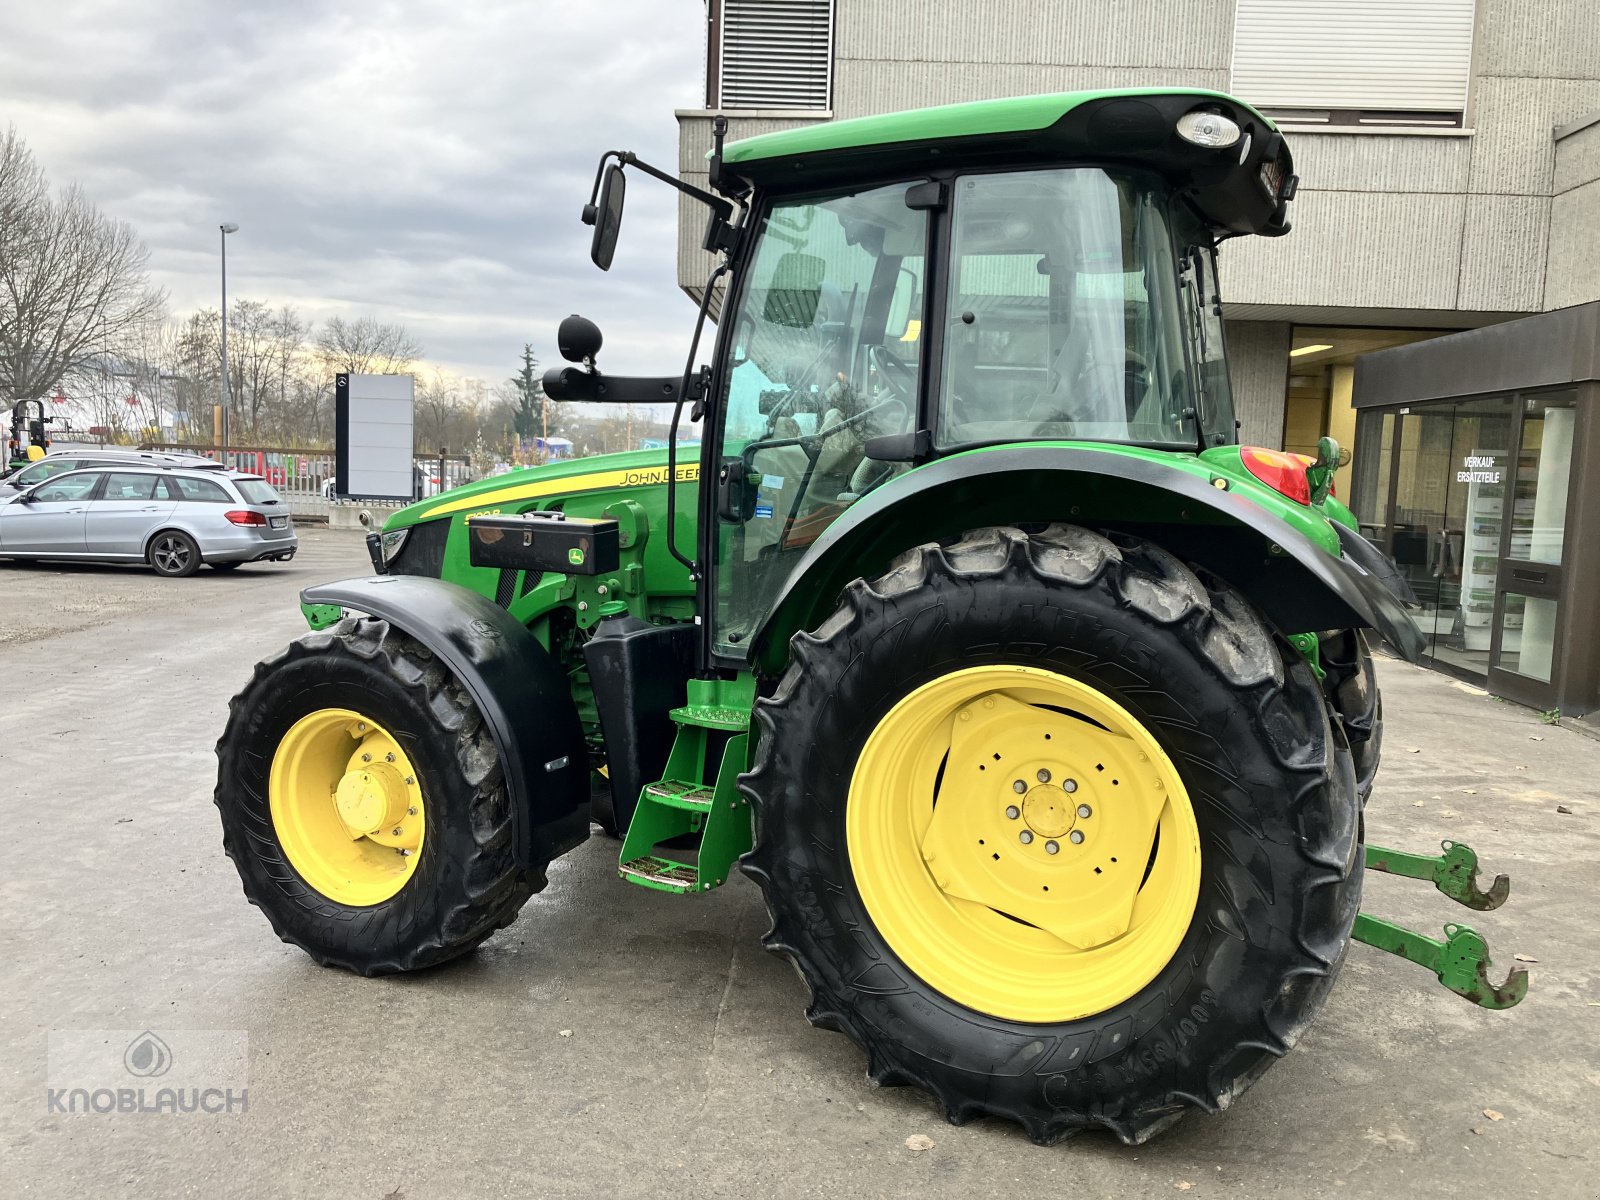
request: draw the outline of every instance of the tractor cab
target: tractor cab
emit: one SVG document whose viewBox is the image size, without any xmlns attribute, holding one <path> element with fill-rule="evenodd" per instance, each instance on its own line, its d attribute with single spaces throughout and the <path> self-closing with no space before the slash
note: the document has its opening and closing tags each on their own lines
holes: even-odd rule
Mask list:
<svg viewBox="0 0 1600 1200">
<path fill-rule="evenodd" d="M 1195 453 L 1237 442 L 1216 275 L 1216 245 L 1230 235 L 1284 233 L 1295 184 L 1289 152 L 1270 119 L 1222 93 L 1132 90 L 999 100 L 824 124 L 752 138 L 713 150 L 712 216 L 704 244 L 729 251 L 729 271 L 714 364 L 702 377 L 707 424 L 700 478 L 718 481 L 704 499 L 697 562 L 710 581 L 711 658 L 744 661 L 804 557 L 851 507 L 919 465 L 966 451 L 1009 444 L 1061 442 Z M 622 170 L 638 161 L 624 154 L 602 168 L 585 219 L 595 224 L 593 260 L 609 266 L 622 219 Z M 555 370 L 545 381 L 551 396 L 581 398 L 590 379 Z"/>
</svg>

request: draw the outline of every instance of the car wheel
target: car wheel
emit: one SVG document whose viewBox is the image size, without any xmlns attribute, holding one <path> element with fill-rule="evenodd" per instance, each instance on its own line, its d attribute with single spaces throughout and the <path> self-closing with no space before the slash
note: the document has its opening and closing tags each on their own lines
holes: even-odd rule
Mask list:
<svg viewBox="0 0 1600 1200">
<path fill-rule="evenodd" d="M 201 564 L 201 556 L 198 546 L 190 536 L 180 531 L 168 530 L 159 533 L 152 539 L 147 555 L 150 565 L 160 574 L 170 577 L 181 577 L 193 574 Z"/>
</svg>

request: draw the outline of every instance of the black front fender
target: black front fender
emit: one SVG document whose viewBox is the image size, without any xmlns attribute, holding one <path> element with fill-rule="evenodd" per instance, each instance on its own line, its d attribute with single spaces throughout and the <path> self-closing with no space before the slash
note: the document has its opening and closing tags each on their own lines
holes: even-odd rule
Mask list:
<svg viewBox="0 0 1600 1200">
<path fill-rule="evenodd" d="M 1402 656 L 1414 662 L 1426 644 L 1387 579 L 1348 553 L 1335 555 L 1245 495 L 1213 486 L 1205 476 L 1152 460 L 1089 447 L 1014 445 L 941 459 L 899 477 L 850 506 L 811 547 L 790 574 L 765 622 L 750 640 L 752 659 L 768 671 L 780 668 L 789 636 L 823 621 L 849 580 L 884 569 L 892 557 L 910 547 L 985 525 L 1062 521 L 1142 536 L 1210 570 L 1246 594 L 1282 631 L 1299 632 L 1352 627 L 1372 628 Z"/>
<path fill-rule="evenodd" d="M 519 864 L 538 868 L 588 838 L 588 764 L 580 723 L 566 678 L 549 653 L 526 627 L 481 595 L 443 580 L 409 576 L 379 576 L 312 585 L 300 594 L 303 604 L 334 605 L 383 619 L 420 641 L 453 673 L 475 702 L 498 748 L 513 809 L 513 828 Z"/>
</svg>

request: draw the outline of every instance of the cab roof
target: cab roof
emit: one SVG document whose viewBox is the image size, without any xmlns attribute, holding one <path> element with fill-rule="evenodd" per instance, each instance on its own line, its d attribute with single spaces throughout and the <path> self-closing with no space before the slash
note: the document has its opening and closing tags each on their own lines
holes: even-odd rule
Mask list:
<svg viewBox="0 0 1600 1200">
<path fill-rule="evenodd" d="M 1096 163 L 1153 169 L 1195 199 L 1204 217 L 1215 227 L 1235 233 L 1284 233 L 1280 189 L 1293 170 L 1289 153 L 1274 123 L 1253 107 L 1224 93 L 1205 89 L 1136 88 L 1070 92 L 969 102 L 802 126 L 732 142 L 724 148 L 723 171 L 769 190 L 796 191 L 902 175 L 956 170 Z M 1177 136 L 1177 120 L 1197 108 L 1222 113 L 1241 127 L 1240 140 L 1225 148 L 1199 147 Z M 1262 170 L 1270 162 L 1275 190 Z"/>
</svg>

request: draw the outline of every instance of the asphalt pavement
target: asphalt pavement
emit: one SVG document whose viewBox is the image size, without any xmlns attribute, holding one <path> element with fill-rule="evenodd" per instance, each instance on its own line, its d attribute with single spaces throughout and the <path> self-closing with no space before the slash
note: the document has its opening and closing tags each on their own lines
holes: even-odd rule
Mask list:
<svg viewBox="0 0 1600 1200">
<path fill-rule="evenodd" d="M 1600 743 L 1427 670 L 1382 661 L 1389 740 L 1366 823 L 1371 840 L 1426 853 L 1445 838 L 1467 841 L 1513 881 L 1510 903 L 1492 914 L 1467 913 L 1423 883 L 1368 875 L 1366 909 L 1432 933 L 1463 920 L 1485 932 L 1502 972 L 1524 955 L 1533 986 L 1519 1009 L 1489 1013 L 1445 992 L 1421 968 L 1357 945 L 1327 1006 L 1295 1050 L 1222 1116 L 1192 1116 L 1155 1142 L 1129 1149 L 1100 1134 L 1041 1149 L 1002 1121 L 949 1127 L 919 1092 L 870 1086 L 861 1053 L 842 1036 L 808 1027 L 799 978 L 758 944 L 767 922 L 756 889 L 741 877 L 709 896 L 682 899 L 629 886 L 615 877 L 615 844 L 598 836 L 551 867 L 551 886 L 469 959 L 415 976 L 369 981 L 320 967 L 278 939 L 243 898 L 211 803 L 216 743 L 229 699 L 257 660 L 304 631 L 294 597 L 308 583 L 369 572 L 360 536 L 306 528 L 295 561 L 170 581 L 130 567 L 0 567 L 0 1196 L 306 1196 L 354 1198 L 761 1196 L 1366 1196 L 1593 1196 L 1600 1095 Z M 172 1056 L 171 1080 L 203 1061 L 246 1096 L 229 1111 L 58 1111 L 77 1042 L 110 1043 L 149 1030 Z M 167 1069 L 147 1049 L 115 1043 L 129 1073 Z"/>
</svg>

